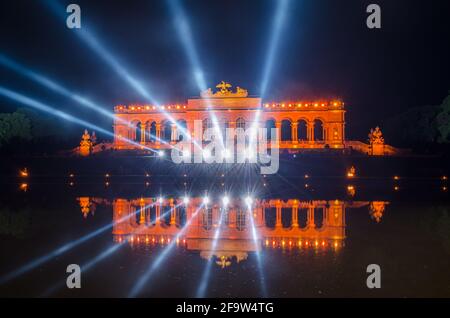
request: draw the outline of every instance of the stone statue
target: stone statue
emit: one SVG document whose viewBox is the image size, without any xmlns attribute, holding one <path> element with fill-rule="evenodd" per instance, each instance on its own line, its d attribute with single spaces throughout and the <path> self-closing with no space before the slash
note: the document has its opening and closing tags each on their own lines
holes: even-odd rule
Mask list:
<svg viewBox="0 0 450 318">
<path fill-rule="evenodd" d="M 371 217 L 373 219 L 378 223 L 380 222 L 385 210 L 385 202 L 381 201 L 372 201 L 369 208 Z"/>
<path fill-rule="evenodd" d="M 224 95 L 231 93 L 231 90 L 228 89 L 232 87 L 232 85 L 224 81 L 220 81 L 222 82 L 215 86 L 220 89 L 220 93 Z"/>
<path fill-rule="evenodd" d="M 384 144 L 384 139 L 382 135 L 381 129 L 377 126 L 375 129 L 371 129 L 369 135 L 369 142 L 371 145 L 376 144 Z"/>
<path fill-rule="evenodd" d="M 88 132 L 86 128 L 85 130 L 80 143 L 79 152 L 81 156 L 89 156 L 91 152 L 92 148 L 92 142 L 91 137 Z"/>
<path fill-rule="evenodd" d="M 215 92 L 214 93 L 210 87 L 206 90 L 202 91 L 200 95 L 201 95 L 202 98 L 209 98 L 214 97 L 212 98 L 235 97 L 247 97 L 248 95 L 248 91 L 242 88 L 237 86 L 236 88 L 236 92 L 234 92 L 230 89 L 232 86 L 231 84 L 224 81 L 220 81 L 222 82 L 216 85 L 216 86 L 219 90 Z"/>
</svg>

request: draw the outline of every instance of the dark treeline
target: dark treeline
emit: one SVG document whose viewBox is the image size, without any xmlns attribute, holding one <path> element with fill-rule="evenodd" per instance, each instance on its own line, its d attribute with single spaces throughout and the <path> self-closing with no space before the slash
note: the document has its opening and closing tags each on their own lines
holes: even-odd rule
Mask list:
<svg viewBox="0 0 450 318">
<path fill-rule="evenodd" d="M 382 128 L 385 135 L 388 138 L 387 143 L 400 147 L 407 147 L 419 152 L 449 151 L 450 139 L 450 92 L 440 105 L 414 107 L 403 113 L 387 119 L 382 122 Z"/>
<path fill-rule="evenodd" d="M 51 117 L 45 116 L 40 113 L 30 109 L 25 108 L 21 108 L 12 113 L 0 113 L 0 155 L 51 155 L 56 153 L 61 150 L 73 148 L 78 144 L 82 129 L 69 125 L 65 122 L 56 120 Z"/>
</svg>

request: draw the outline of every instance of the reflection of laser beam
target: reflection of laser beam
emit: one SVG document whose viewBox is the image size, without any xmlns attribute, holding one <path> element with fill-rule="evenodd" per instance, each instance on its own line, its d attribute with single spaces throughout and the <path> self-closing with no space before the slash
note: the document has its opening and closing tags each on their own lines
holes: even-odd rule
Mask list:
<svg viewBox="0 0 450 318">
<path fill-rule="evenodd" d="M 131 123 L 119 117 L 117 117 L 112 113 L 88 99 L 77 94 L 73 92 L 45 76 L 38 73 L 22 65 L 0 53 L 0 64 L 1 64 L 49 89 L 55 92 L 71 99 L 83 106 L 93 110 L 114 120 L 119 121 L 129 127 L 135 128 Z M 161 142 L 170 146 L 170 144 L 163 140 L 146 132 L 146 134 Z"/>
<path fill-rule="evenodd" d="M 134 285 L 129 294 L 129 297 L 136 297 L 154 273 L 159 268 L 169 255 L 172 250 L 176 244 L 177 240 L 181 237 L 188 228 L 193 219 L 195 218 L 204 205 L 202 203 L 196 210 L 191 217 L 186 223 L 182 229 L 178 232 L 174 240 L 172 240 L 170 244 L 164 248 L 164 249 L 161 253 L 144 273 L 140 277 Z"/>
<path fill-rule="evenodd" d="M 94 35 L 88 31 L 89 27 L 87 27 L 85 22 L 83 22 L 84 26 L 80 29 L 77 29 L 74 33 L 82 40 L 107 64 L 125 81 L 137 92 L 147 100 L 151 102 L 156 105 L 160 104 L 156 100 L 135 76 L 131 75 L 122 65 L 114 55 L 112 54 L 110 49 L 106 49 Z M 46 1 L 46 3 L 55 14 L 55 15 L 63 20 L 66 20 L 66 9 L 57 1 Z"/>
<path fill-rule="evenodd" d="M 0 278 L 0 284 L 3 284 L 24 274 L 30 271 L 47 262 L 53 258 L 62 254 L 82 244 L 99 235 L 107 230 L 111 228 L 116 224 L 124 221 L 130 218 L 140 212 L 140 210 L 135 211 L 137 212 L 131 214 L 116 221 L 108 224 L 86 235 L 75 240 L 65 244 L 59 247 L 47 254 L 43 256 L 41 256 L 8 274 Z M 145 208 L 151 206 L 151 204 L 144 207 Z"/>
<path fill-rule="evenodd" d="M 79 125 L 93 129 L 112 137 L 116 137 L 113 133 L 102 128 L 87 121 L 80 119 L 62 111 L 58 110 L 53 107 L 49 106 L 31 98 L 8 89 L 4 87 L 0 86 L 0 94 L 22 104 L 29 106 L 48 113 Z M 158 154 L 158 151 L 120 136 L 116 136 L 118 138 L 128 143 L 153 152 Z"/>
<path fill-rule="evenodd" d="M 218 223 L 218 227 L 215 232 L 213 239 L 211 250 L 211 256 L 206 265 L 197 291 L 197 297 L 200 298 L 204 297 L 205 292 L 207 288 L 210 274 L 212 265 L 213 264 L 214 252 L 216 251 L 217 245 L 220 235 L 223 216 L 226 212 L 225 210 L 221 211 L 220 218 Z"/>
<path fill-rule="evenodd" d="M 270 37 L 268 49 L 262 77 L 261 90 L 261 94 L 262 99 L 265 96 L 266 90 L 270 79 L 277 50 L 279 43 L 281 30 L 285 21 L 288 10 L 288 6 L 289 0 L 278 0 L 277 3 L 277 7 L 274 18 L 272 29 L 271 37 Z"/>
<path fill-rule="evenodd" d="M 266 287 L 264 274 L 262 262 L 260 252 L 257 248 L 256 250 L 256 256 L 260 278 L 260 286 L 263 297 L 267 297 L 267 289 Z M 256 228 L 254 222 L 254 218 L 252 209 L 249 206 L 249 210 L 250 218 L 249 216 L 252 232 L 252 236 L 256 247 L 258 248 L 259 244 L 258 236 Z"/>
<path fill-rule="evenodd" d="M 128 240 L 124 240 L 124 241 L 116 243 L 82 265 L 80 267 L 83 274 L 84 274 L 103 260 L 112 255 L 125 245 Z M 45 292 L 42 296 L 47 297 L 55 292 L 64 286 L 64 282 L 61 282 L 54 285 Z M 146 206 L 131 214 L 127 217 L 125 217 L 115 222 L 115 224 L 123 222 L 127 219 L 139 213 L 149 207 L 156 203 L 153 203 Z M 184 203 L 180 203 L 169 210 L 165 212 L 156 218 L 157 221 L 163 219 L 173 211 Z M 141 228 L 136 234 L 140 234 L 142 230 Z"/>
</svg>

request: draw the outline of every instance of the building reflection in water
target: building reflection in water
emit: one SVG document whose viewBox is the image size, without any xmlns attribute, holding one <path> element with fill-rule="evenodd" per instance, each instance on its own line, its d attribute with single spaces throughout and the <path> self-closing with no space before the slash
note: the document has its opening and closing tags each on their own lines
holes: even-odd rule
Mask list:
<svg viewBox="0 0 450 318">
<path fill-rule="evenodd" d="M 81 197 L 77 199 L 84 217 L 93 212 L 98 204 L 112 205 L 113 213 L 113 233 L 114 241 L 120 243 L 127 241 L 133 246 L 140 245 L 169 245 L 175 238 L 177 246 L 198 252 L 202 258 L 210 260 L 213 256 L 218 265 L 224 267 L 230 265 L 232 261 L 238 262 L 247 259 L 249 253 L 267 249 L 326 249 L 337 251 L 344 246 L 346 224 L 345 219 L 346 209 L 368 207 L 370 215 L 376 222 L 380 222 L 388 202 L 382 201 L 355 201 L 349 202 L 337 200 L 329 200 L 302 201 L 295 199 L 283 200 L 279 199 L 255 200 L 250 210 L 242 199 L 232 200 L 224 207 L 220 199 L 202 207 L 203 198 L 191 198 L 188 203 L 183 203 L 183 198 L 162 200 L 157 198 L 117 199 L 110 201 L 101 198 Z M 187 227 L 181 236 L 176 236 L 186 223 Z M 255 227 L 256 238 L 252 228 L 252 222 Z M 193 213 L 201 206 L 200 213 Z M 253 216 L 253 223 L 249 218 Z M 219 226 L 221 230 L 216 234 Z M 222 222 L 219 221 L 222 213 Z M 214 244 L 214 236 L 217 240 Z"/>
</svg>

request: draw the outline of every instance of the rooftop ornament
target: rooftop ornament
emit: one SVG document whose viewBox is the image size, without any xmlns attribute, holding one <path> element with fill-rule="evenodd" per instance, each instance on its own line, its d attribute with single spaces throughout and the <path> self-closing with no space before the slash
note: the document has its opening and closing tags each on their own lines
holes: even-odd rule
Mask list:
<svg viewBox="0 0 450 318">
<path fill-rule="evenodd" d="M 233 86 L 229 83 L 224 81 L 223 81 L 215 86 L 220 90 L 213 92 L 211 88 L 209 88 L 201 93 L 201 97 L 204 98 L 210 98 L 241 97 L 247 97 L 249 92 L 245 89 L 241 88 L 237 85 L 236 90 L 234 93 L 230 88 Z"/>
</svg>

